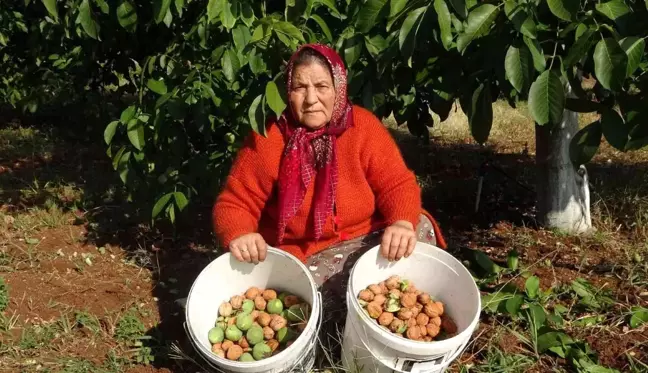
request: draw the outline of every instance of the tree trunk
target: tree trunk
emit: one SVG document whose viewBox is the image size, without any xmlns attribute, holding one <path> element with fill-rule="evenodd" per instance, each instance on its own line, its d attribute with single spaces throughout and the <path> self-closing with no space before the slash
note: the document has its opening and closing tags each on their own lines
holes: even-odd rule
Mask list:
<svg viewBox="0 0 648 373">
<path fill-rule="evenodd" d="M 577 113 L 565 110 L 561 122 L 551 129 L 547 126 L 536 125 L 537 210 L 537 220 L 545 227 L 571 233 L 584 233 L 590 230 L 592 226 L 590 211 L 590 198 L 587 169 L 582 165 L 577 169 L 572 163 L 569 156 L 569 145 L 571 140 L 579 130 Z M 570 86 L 568 83 L 565 88 L 568 97 L 573 97 Z"/>
</svg>

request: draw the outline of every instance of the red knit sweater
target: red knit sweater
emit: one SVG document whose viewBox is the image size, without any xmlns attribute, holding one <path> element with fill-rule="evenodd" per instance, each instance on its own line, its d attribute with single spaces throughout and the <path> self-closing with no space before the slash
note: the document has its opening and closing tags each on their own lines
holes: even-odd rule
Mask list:
<svg viewBox="0 0 648 373">
<path fill-rule="evenodd" d="M 336 201 L 337 230 L 330 217 L 325 226 L 324 233 L 319 241 L 314 241 L 311 207 L 314 192 L 314 182 L 308 187 L 303 204 L 297 214 L 288 224 L 284 241 L 280 248 L 289 252 L 302 260 L 338 242 L 364 235 L 399 220 L 409 221 L 416 227 L 422 212 L 420 190 L 413 172 L 408 169 L 394 140 L 378 118 L 365 109 L 354 105 L 353 112 L 354 126 L 345 131 L 337 140 L 339 177 Z M 277 247 L 278 198 L 276 189 L 281 159 L 285 143 L 277 124 L 270 124 L 267 129 L 267 138 L 253 133 L 246 140 L 235 161 L 225 185 L 213 208 L 213 219 L 215 232 L 221 244 L 227 247 L 232 240 L 246 233 L 259 232 L 270 246 Z M 435 222 L 431 218 L 441 247 L 446 245 Z"/>
</svg>

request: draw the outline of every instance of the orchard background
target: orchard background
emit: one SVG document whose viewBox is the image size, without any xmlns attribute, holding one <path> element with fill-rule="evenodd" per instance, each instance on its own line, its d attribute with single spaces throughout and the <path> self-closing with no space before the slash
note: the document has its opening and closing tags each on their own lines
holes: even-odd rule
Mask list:
<svg viewBox="0 0 648 373">
<path fill-rule="evenodd" d="M 648 253 L 648 151 L 646 48 L 648 3 L 639 1 L 549 1 L 379 0 L 354 1 L 96 0 L 17 0 L 0 3 L 0 356 L 0 370 L 68 372 L 189 371 L 195 368 L 183 336 L 180 304 L 197 273 L 217 255 L 218 243 L 211 238 L 209 209 L 242 139 L 252 130 L 263 134 L 265 121 L 285 108 L 283 68 L 292 52 L 303 42 L 323 42 L 335 47 L 347 63 L 351 99 L 384 118 L 423 187 L 425 205 L 439 216 L 450 238 L 452 252 L 469 265 L 484 293 L 484 312 L 476 338 L 452 369 L 467 372 L 560 371 L 594 372 L 647 371 L 648 267 L 644 259 Z M 321 359 L 317 369 L 336 369 L 340 361 Z"/>
</svg>

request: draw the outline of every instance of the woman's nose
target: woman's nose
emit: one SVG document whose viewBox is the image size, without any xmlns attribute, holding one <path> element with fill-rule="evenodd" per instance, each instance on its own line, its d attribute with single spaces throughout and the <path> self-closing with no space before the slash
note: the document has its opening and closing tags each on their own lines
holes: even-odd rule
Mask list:
<svg viewBox="0 0 648 373">
<path fill-rule="evenodd" d="M 311 105 L 317 103 L 318 99 L 314 87 L 312 87 L 307 89 L 305 100 L 305 103 Z"/>
</svg>

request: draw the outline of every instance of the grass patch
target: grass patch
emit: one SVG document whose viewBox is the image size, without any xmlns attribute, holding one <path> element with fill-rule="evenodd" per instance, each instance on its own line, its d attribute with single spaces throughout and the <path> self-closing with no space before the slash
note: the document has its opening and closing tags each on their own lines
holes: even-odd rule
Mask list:
<svg viewBox="0 0 648 373">
<path fill-rule="evenodd" d="M 32 325 L 24 328 L 22 332 L 20 341 L 18 345 L 21 350 L 31 350 L 44 348 L 48 348 L 51 341 L 55 338 L 57 330 L 55 325 Z"/>
<path fill-rule="evenodd" d="M 6 128 L 0 130 L 0 158 L 11 159 L 18 159 L 37 156 L 46 157 L 51 157 L 54 148 L 54 144 L 52 140 L 49 136 L 42 132 L 32 128 Z"/>
<path fill-rule="evenodd" d="M 6 310 L 9 304 L 9 289 L 3 277 L 0 277 L 0 312 L 2 312 Z"/>
<path fill-rule="evenodd" d="M 497 347 L 491 346 L 488 349 L 484 357 L 484 363 L 477 365 L 470 369 L 464 369 L 465 373 L 471 372 L 478 373 L 521 373 L 525 372 L 535 364 L 536 364 L 536 360 L 529 356 L 521 354 L 514 354 L 506 353 Z"/>
<path fill-rule="evenodd" d="M 118 340 L 124 342 L 132 342 L 142 337 L 146 330 L 145 326 L 139 317 L 135 309 L 130 309 L 124 313 L 118 321 L 115 330 L 114 337 Z"/>
</svg>

